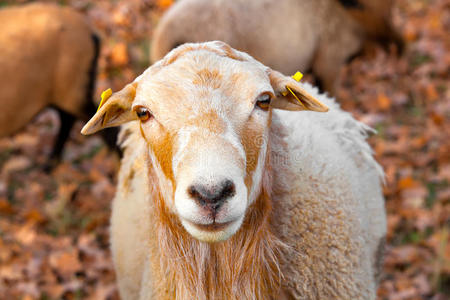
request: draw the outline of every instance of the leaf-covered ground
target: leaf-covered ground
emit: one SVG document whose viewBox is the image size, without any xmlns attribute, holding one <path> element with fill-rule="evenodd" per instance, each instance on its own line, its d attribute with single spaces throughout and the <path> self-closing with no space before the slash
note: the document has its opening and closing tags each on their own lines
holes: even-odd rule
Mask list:
<svg viewBox="0 0 450 300">
<path fill-rule="evenodd" d="M 353 112 L 356 117 L 377 129 L 378 133 L 370 141 L 386 173 L 385 193 L 388 216 L 388 239 L 383 278 L 379 292 L 379 299 L 401 300 L 412 299 L 450 299 L 450 27 L 450 2 L 446 0 L 396 0 L 394 22 L 407 43 L 405 52 L 400 58 L 392 51 L 376 50 L 355 60 L 343 70 L 343 79 L 337 95 L 344 108 Z M 108 221 L 119 162 L 117 155 L 109 150 L 98 137 L 82 137 L 79 133 L 82 123 L 77 124 L 65 149 L 63 161 L 49 174 L 42 171 L 59 125 L 55 112 L 47 109 L 21 132 L 9 138 L 0 139 L 0 299 L 117 299 L 117 291 L 108 245 Z M 149 65 L 148 54 L 152 31 L 163 11 L 173 2 L 169 0 L 98 0 L 67 0 L 54 2 L 72 6 L 86 14 L 101 35 L 103 41 L 96 94 L 109 87 L 117 91 Z M 0 1 L 1 7 L 28 1 Z"/>
</svg>

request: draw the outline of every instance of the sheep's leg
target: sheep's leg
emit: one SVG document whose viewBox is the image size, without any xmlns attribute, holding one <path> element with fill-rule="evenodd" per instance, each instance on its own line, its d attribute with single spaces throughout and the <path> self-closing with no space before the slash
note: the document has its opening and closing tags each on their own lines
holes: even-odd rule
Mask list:
<svg viewBox="0 0 450 300">
<path fill-rule="evenodd" d="M 74 116 L 58 108 L 57 110 L 59 114 L 60 122 L 60 127 L 58 135 L 55 143 L 53 147 L 53 150 L 50 156 L 50 162 L 46 169 L 51 169 L 57 163 L 60 161 L 62 152 L 64 145 L 68 138 L 71 130 L 73 126 L 76 119 Z"/>
</svg>

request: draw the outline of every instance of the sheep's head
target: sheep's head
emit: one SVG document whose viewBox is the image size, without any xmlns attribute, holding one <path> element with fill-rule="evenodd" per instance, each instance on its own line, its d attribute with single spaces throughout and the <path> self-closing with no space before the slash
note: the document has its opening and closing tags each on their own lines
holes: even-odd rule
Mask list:
<svg viewBox="0 0 450 300">
<path fill-rule="evenodd" d="M 368 36 L 379 41 L 387 46 L 391 43 L 395 43 L 399 51 L 401 52 L 404 46 L 404 42 L 392 23 L 392 11 L 394 4 L 394 0 L 377 0 L 379 1 L 368 0 L 348 1 L 340 0 L 339 2 L 344 5 L 349 13 L 361 26 Z"/>
<path fill-rule="evenodd" d="M 224 240 L 231 236 L 240 228 L 248 208 L 257 198 L 260 192 L 263 172 L 268 146 L 268 136 L 272 108 L 295 110 L 327 111 L 326 107 L 305 92 L 295 80 L 271 70 L 244 53 L 239 52 L 220 42 L 210 42 L 202 44 L 186 44 L 174 50 L 163 59 L 148 69 L 132 83 L 110 97 L 82 130 L 82 134 L 90 134 L 105 127 L 116 126 L 128 121 L 139 120 L 142 137 L 146 142 L 151 164 L 157 175 L 167 208 L 178 217 L 186 230 L 194 237 L 202 241 L 213 242 Z M 286 85 L 293 91 L 287 93 Z"/>
</svg>

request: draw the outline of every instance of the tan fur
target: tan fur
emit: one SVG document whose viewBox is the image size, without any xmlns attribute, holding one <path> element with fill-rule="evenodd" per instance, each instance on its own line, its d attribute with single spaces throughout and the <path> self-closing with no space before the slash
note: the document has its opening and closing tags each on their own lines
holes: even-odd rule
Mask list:
<svg viewBox="0 0 450 300">
<path fill-rule="evenodd" d="M 221 134 L 225 132 L 226 128 L 226 124 L 221 119 L 215 111 L 211 110 L 202 115 L 187 121 L 185 124 L 188 126 L 196 126 L 200 128 L 206 128 L 210 131 L 217 134 Z"/>
<path fill-rule="evenodd" d="M 151 51 L 151 60 L 154 62 L 160 59 L 173 48 L 182 43 L 221 40 L 229 44 L 234 48 L 247 52 L 266 65 L 287 74 L 292 74 L 299 69 L 305 71 L 311 69 L 323 83 L 326 90 L 330 92 L 334 90 L 341 66 L 361 50 L 366 40 L 384 38 L 388 40 L 398 40 L 389 20 L 392 0 L 375 1 L 365 0 L 362 9 L 344 9 L 337 0 L 205 0 L 183 0 L 177 2 L 160 21 L 153 37 Z"/>
<path fill-rule="evenodd" d="M 218 71 L 214 70 L 210 71 L 206 69 L 202 69 L 204 70 L 200 70 L 197 74 L 198 78 L 194 79 L 193 83 L 197 85 L 201 85 L 208 86 L 214 89 L 220 88 L 219 87 L 222 79 Z"/>
<path fill-rule="evenodd" d="M 242 129 L 241 136 L 241 142 L 244 148 L 246 155 L 246 174 L 245 182 L 247 186 L 249 193 L 253 184 L 252 176 L 256 168 L 262 145 L 261 132 L 263 132 L 263 128 L 262 128 L 256 124 L 249 123 L 252 125 L 246 127 Z"/>
<path fill-rule="evenodd" d="M 82 15 L 69 8 L 37 3 L 27 5 L 0 9 L 0 72 L 3 76 L 0 82 L 0 102 L 2 106 L 2 112 L 0 116 L 0 136 L 8 135 L 18 130 L 26 124 L 40 111 L 49 105 L 53 105 L 76 117 L 86 117 L 83 108 L 90 99 L 86 99 L 86 92 L 89 76 L 88 72 L 91 66 L 94 54 L 94 46 L 91 38 L 92 32 Z"/>
<path fill-rule="evenodd" d="M 163 173 L 170 181 L 174 182 L 174 176 L 172 168 L 173 146 L 173 139 L 170 133 L 166 131 L 161 136 L 155 137 L 147 137 L 144 131 L 140 125 L 140 132 L 142 137 L 147 143 L 155 155 L 158 161 L 162 168 Z"/>
<path fill-rule="evenodd" d="M 379 176 L 379 167 L 373 159 L 365 139 L 367 128 L 342 111 L 329 99 L 309 87 L 271 70 L 238 51 L 229 56 L 223 43 L 188 44 L 171 53 L 167 58 L 148 70 L 125 89 L 136 86 L 136 94 L 119 92 L 114 94 L 83 129 L 82 133 L 91 133 L 102 128 L 98 122 L 119 102 L 130 110 L 132 103 L 150 106 L 156 118 L 153 123 L 139 123 L 130 115 L 121 120 L 129 123 L 123 126 L 121 141 L 125 151 L 119 176 L 118 190 L 113 205 L 111 224 L 111 244 L 120 292 L 123 299 L 322 299 L 375 299 L 377 251 L 379 240 L 386 232 L 384 208 Z M 239 167 L 245 170 L 245 183 L 249 190 L 260 183 L 256 199 L 246 208 L 244 221 L 238 231 L 224 241 L 212 243 L 202 242 L 192 236 L 181 223 L 179 213 L 173 209 L 173 191 L 166 190 L 161 183 L 171 176 L 164 164 L 181 147 L 172 136 L 192 125 L 189 120 L 194 113 L 207 118 L 214 125 L 209 108 L 215 108 L 219 120 L 229 109 L 226 122 L 234 125 L 246 157 L 246 165 L 239 163 Z M 194 116 L 193 121 L 200 125 L 184 148 L 186 153 L 179 168 L 189 166 L 198 152 L 207 148 L 223 159 L 238 159 L 237 152 L 216 130 L 204 130 L 207 125 Z M 327 113 L 270 110 L 261 124 L 262 113 L 253 110 L 254 98 L 264 84 L 269 84 L 277 96 L 272 102 L 291 102 L 290 97 L 281 95 L 288 83 L 306 105 L 296 105 L 301 110 L 307 108 L 324 111 L 325 105 L 313 99 L 321 99 L 331 110 Z M 191 82 L 205 67 L 210 74 L 216 69 L 224 82 L 220 86 L 223 97 L 215 98 L 216 89 L 209 89 L 209 97 L 197 97 L 200 86 Z M 257 169 L 258 153 L 264 153 L 262 177 L 256 182 L 248 179 Z M 236 72 L 247 73 L 246 81 L 234 86 L 224 84 Z M 171 82 L 184 91 L 166 99 L 167 87 Z M 180 182 L 178 177 L 172 182 L 174 188 Z M 152 163 L 152 154 L 156 159 L 156 164 Z M 249 108 L 239 111 L 241 105 Z M 239 57 L 238 61 L 229 57 Z"/>
</svg>

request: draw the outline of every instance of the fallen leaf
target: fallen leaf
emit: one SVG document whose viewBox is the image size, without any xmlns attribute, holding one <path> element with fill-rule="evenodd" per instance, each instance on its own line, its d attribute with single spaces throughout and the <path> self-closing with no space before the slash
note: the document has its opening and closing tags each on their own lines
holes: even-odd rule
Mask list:
<svg viewBox="0 0 450 300">
<path fill-rule="evenodd" d="M 118 67 L 126 65 L 128 62 L 128 56 L 127 47 L 125 43 L 118 43 L 112 48 L 111 53 L 111 61 L 113 65 Z"/>
<path fill-rule="evenodd" d="M 61 252 L 52 253 L 49 258 L 50 265 L 59 273 L 64 276 L 68 277 L 73 276 L 76 272 L 81 270 L 82 266 L 80 263 L 78 256 L 78 251 L 75 249 L 65 251 Z"/>
<path fill-rule="evenodd" d="M 391 106 L 391 102 L 392 102 L 390 98 L 389 98 L 384 94 L 380 94 L 377 96 L 377 100 L 378 106 L 381 110 L 388 110 Z"/>
</svg>

